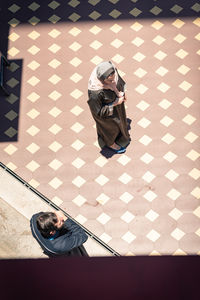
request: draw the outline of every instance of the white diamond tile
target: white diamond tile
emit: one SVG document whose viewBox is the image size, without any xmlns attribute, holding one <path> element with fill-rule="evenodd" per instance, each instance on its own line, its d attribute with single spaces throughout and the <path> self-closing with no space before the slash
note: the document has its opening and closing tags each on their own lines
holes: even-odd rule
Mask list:
<svg viewBox="0 0 200 300">
<path fill-rule="evenodd" d="M 33 154 L 37 152 L 40 148 L 37 144 L 33 142 L 34 143 L 32 143 L 28 146 L 26 148 L 29 152 Z"/>
<path fill-rule="evenodd" d="M 82 167 L 85 163 L 85 161 L 78 157 L 78 158 L 75 159 L 72 163 L 72 165 L 78 169 Z"/>
<path fill-rule="evenodd" d="M 172 237 L 178 241 L 182 239 L 182 238 L 185 234 L 183 231 L 178 228 L 176 228 L 171 234 Z"/>
<path fill-rule="evenodd" d="M 76 204 L 76 205 L 80 207 L 87 201 L 83 196 L 79 195 L 77 197 L 72 200 L 72 202 Z"/>
<path fill-rule="evenodd" d="M 161 61 L 168 55 L 166 53 L 160 50 L 153 56 L 156 58 Z"/>
<path fill-rule="evenodd" d="M 195 198 L 200 199 L 200 188 L 199 187 L 195 187 L 192 191 L 191 193 Z"/>
<path fill-rule="evenodd" d="M 40 130 L 40 129 L 33 125 L 27 129 L 26 132 L 33 136 L 35 136 Z"/>
<path fill-rule="evenodd" d="M 50 167 L 54 170 L 56 171 L 57 170 L 63 165 L 63 163 L 56 159 L 52 160 L 48 165 Z"/>
<path fill-rule="evenodd" d="M 161 66 L 162 67 L 159 67 L 156 71 L 157 74 L 163 77 L 165 75 L 168 73 L 168 70 L 165 68 Z"/>
<path fill-rule="evenodd" d="M 78 133 L 82 131 L 84 127 L 83 125 L 78 122 L 77 122 L 71 126 L 71 128 L 74 132 Z"/>
<path fill-rule="evenodd" d="M 16 165 L 11 162 L 10 162 L 6 164 L 7 167 L 13 171 L 16 171 L 14 170 L 18 167 Z"/>
<path fill-rule="evenodd" d="M 187 108 L 188 108 L 195 102 L 193 100 L 187 97 L 185 97 L 180 103 Z"/>
<path fill-rule="evenodd" d="M 79 116 L 84 110 L 79 106 L 77 105 L 73 107 L 70 111 L 76 116 Z"/>
<path fill-rule="evenodd" d="M 173 188 L 173 189 L 170 190 L 167 194 L 168 197 L 173 200 L 175 200 L 182 194 L 180 192 Z"/>
<path fill-rule="evenodd" d="M 107 161 L 108 162 L 106 158 L 102 156 L 100 156 L 95 160 L 95 164 L 99 166 L 100 167 L 104 167 L 105 165 L 106 163 L 107 165 Z"/>
<path fill-rule="evenodd" d="M 95 180 L 98 184 L 102 186 L 106 184 L 109 180 L 109 178 L 108 178 L 102 174 L 98 176 Z"/>
<path fill-rule="evenodd" d="M 122 154 L 117 160 L 120 164 L 124 166 L 128 164 L 131 160 L 131 158 L 124 154 Z"/>
<path fill-rule="evenodd" d="M 130 26 L 131 29 L 137 32 L 143 28 L 143 25 L 138 22 L 135 22 L 134 24 Z"/>
<path fill-rule="evenodd" d="M 80 176 L 78 176 L 74 179 L 73 179 L 72 183 L 77 187 L 79 188 L 87 181 L 85 179 Z"/>
<path fill-rule="evenodd" d="M 160 235 L 156 230 L 152 229 L 146 236 L 148 239 L 154 242 L 159 239 Z"/>
<path fill-rule="evenodd" d="M 56 204 L 58 206 L 60 206 L 63 202 L 64 201 L 59 198 L 60 197 L 55 196 L 52 198 L 52 202 Z"/>
<path fill-rule="evenodd" d="M 173 119 L 169 118 L 171 117 L 165 116 L 164 116 L 160 121 L 161 124 L 167 127 L 168 127 L 174 122 Z"/>
<path fill-rule="evenodd" d="M 132 58 L 137 61 L 140 62 L 144 60 L 146 56 L 143 54 L 139 52 L 137 52 Z"/>
<path fill-rule="evenodd" d="M 200 153 L 199 153 L 196 151 L 192 149 L 193 150 L 190 150 L 189 154 L 188 152 L 186 156 L 193 161 L 194 161 L 200 157 Z"/>
<path fill-rule="evenodd" d="M 60 115 L 60 114 L 62 111 L 56 107 L 53 107 L 48 113 L 55 118 Z"/>
<path fill-rule="evenodd" d="M 13 144 L 9 144 L 5 149 L 4 147 L 4 150 L 7 154 L 12 155 L 13 154 L 18 150 L 17 147 L 16 148 Z"/>
<path fill-rule="evenodd" d="M 97 35 L 100 31 L 101 33 L 102 29 L 96 25 L 92 27 L 92 29 L 91 27 L 89 31 L 95 35 Z"/>
<path fill-rule="evenodd" d="M 138 47 L 140 47 L 144 42 L 144 40 L 139 37 L 137 37 L 133 40 L 132 41 L 131 43 Z"/>
<path fill-rule="evenodd" d="M 184 51 L 186 50 L 181 49 L 174 54 L 181 59 L 184 59 L 188 54 L 188 52 Z"/>
<path fill-rule="evenodd" d="M 175 139 L 175 137 L 168 133 L 166 135 L 162 137 L 162 141 L 168 144 L 168 145 L 172 143 Z"/>
<path fill-rule="evenodd" d="M 76 89 L 74 91 L 70 93 L 71 96 L 76 99 L 80 98 L 83 94 L 80 90 Z"/>
<path fill-rule="evenodd" d="M 183 75 L 186 75 L 190 70 L 191 69 L 187 66 L 183 64 L 176 70 L 179 70 L 177 71 Z"/>
<path fill-rule="evenodd" d="M 137 124 L 144 128 L 147 128 L 151 123 L 152 122 L 148 120 L 148 119 L 144 117 L 138 121 Z"/>
<path fill-rule="evenodd" d="M 155 158 L 153 156 L 148 153 L 146 153 L 141 157 L 140 158 L 144 163 L 148 164 Z"/>
<path fill-rule="evenodd" d="M 59 178 L 55 177 L 48 183 L 52 188 L 57 189 L 62 185 L 62 182 Z"/>
<path fill-rule="evenodd" d="M 110 27 L 110 30 L 114 32 L 114 33 L 118 33 L 121 29 L 122 31 L 122 27 L 118 24 L 115 23 L 114 25 Z"/>
<path fill-rule="evenodd" d="M 163 99 L 159 104 L 159 106 L 166 110 L 167 109 L 172 105 L 172 103 L 166 99 Z"/>
<path fill-rule="evenodd" d="M 132 233 L 129 231 L 125 233 L 122 237 L 122 239 L 128 243 L 129 244 L 133 242 L 135 240 L 136 236 Z"/>
<path fill-rule="evenodd" d="M 55 29 L 51 30 L 48 34 L 49 35 L 53 38 L 57 38 L 61 33 L 61 32 Z"/>
<path fill-rule="evenodd" d="M 199 219 L 200 217 L 200 206 L 198 206 L 193 212 L 193 214 L 197 216 Z"/>
<path fill-rule="evenodd" d="M 199 137 L 197 135 L 192 132 L 188 132 L 190 133 L 186 134 L 186 136 L 184 137 L 188 142 L 192 143 Z"/>
<path fill-rule="evenodd" d="M 49 145 L 48 148 L 52 151 L 56 153 L 58 151 L 62 148 L 62 145 L 60 144 L 56 141 L 55 141 Z"/>
<path fill-rule="evenodd" d="M 125 184 L 129 183 L 132 179 L 132 178 L 129 174 L 125 173 L 124 173 L 117 179 L 120 181 L 124 184 Z"/>
<path fill-rule="evenodd" d="M 149 145 L 149 144 L 152 140 L 149 136 L 145 135 L 143 137 L 139 139 L 140 143 L 141 143 L 146 146 Z"/>
<path fill-rule="evenodd" d="M 80 214 L 76 216 L 75 219 L 75 220 L 81 224 L 82 225 L 87 221 L 87 217 L 86 219 L 83 215 Z"/>
<path fill-rule="evenodd" d="M 28 169 L 32 172 L 33 172 L 39 168 L 41 166 L 35 161 L 33 160 L 27 164 L 26 167 Z"/>
<path fill-rule="evenodd" d="M 74 142 L 73 142 L 71 146 L 77 151 L 81 150 L 84 146 L 85 144 L 79 140 L 78 139 Z"/>
<path fill-rule="evenodd" d="M 152 202 L 157 196 L 153 191 L 149 191 L 145 193 L 143 197 L 150 202 Z"/>
<path fill-rule="evenodd" d="M 32 54 L 32 55 L 36 55 L 40 50 L 37 46 L 34 45 L 28 49 L 28 52 Z"/>
<path fill-rule="evenodd" d="M 32 178 L 28 183 L 33 187 L 37 189 L 37 188 L 40 184 L 40 183 L 36 181 L 36 180 Z"/>
<path fill-rule="evenodd" d="M 124 192 L 120 197 L 120 201 L 121 199 L 124 203 L 128 204 L 134 197 L 134 196 L 127 192 Z"/>
<path fill-rule="evenodd" d="M 177 221 L 183 214 L 181 211 L 176 208 L 174 208 L 174 209 L 170 211 L 169 216 L 175 220 Z"/>
<path fill-rule="evenodd" d="M 124 59 L 124 57 L 118 54 L 116 54 L 113 58 L 112 56 L 112 60 L 116 63 L 121 63 Z"/>
<path fill-rule="evenodd" d="M 82 62 L 79 58 L 75 57 L 70 61 L 70 64 L 74 66 L 74 67 L 78 67 Z"/>
<path fill-rule="evenodd" d="M 146 218 L 152 222 L 153 222 L 158 218 L 159 214 L 154 211 L 152 209 L 148 211 L 145 215 Z"/>
<path fill-rule="evenodd" d="M 189 172 L 189 176 L 193 178 L 195 180 L 199 179 L 200 175 L 200 170 L 196 168 L 194 168 Z"/>
<path fill-rule="evenodd" d="M 76 52 L 77 51 L 82 47 L 78 42 L 76 42 L 72 43 L 69 47 L 70 49 Z"/>
<path fill-rule="evenodd" d="M 138 77 L 141 78 L 145 76 L 147 73 L 147 71 L 143 70 L 145 69 L 139 68 L 133 73 Z"/>
<path fill-rule="evenodd" d="M 61 96 L 61 94 L 55 90 L 53 92 L 48 95 L 51 99 L 55 101 L 59 99 Z"/>
<path fill-rule="evenodd" d="M 143 179 L 149 183 L 155 178 L 155 175 L 149 171 L 147 171 L 142 177 Z"/>
<path fill-rule="evenodd" d="M 40 112 L 35 109 L 30 110 L 27 114 L 31 119 L 34 119 L 38 117 L 40 113 Z"/>
<path fill-rule="evenodd" d="M 150 105 L 146 102 L 143 100 L 141 101 L 136 105 L 140 110 L 145 111 Z"/>
<path fill-rule="evenodd" d="M 117 49 L 123 45 L 123 42 L 121 40 L 117 39 L 116 39 L 112 41 L 111 44 L 113 47 L 117 48 Z"/>
<path fill-rule="evenodd" d="M 103 193 L 102 193 L 95 199 L 102 205 L 106 204 L 110 198 L 110 197 Z"/>
<path fill-rule="evenodd" d="M 111 241 L 112 237 L 105 233 L 104 232 L 101 236 L 100 234 L 100 239 L 104 241 L 104 243 L 109 243 Z"/>
<path fill-rule="evenodd" d="M 51 76 L 48 80 L 49 81 L 53 84 L 55 85 L 62 79 L 57 75 L 55 74 Z"/>
<path fill-rule="evenodd" d="M 50 51 L 55 54 L 56 53 L 60 50 L 61 47 L 58 45 L 54 43 L 55 44 L 53 44 L 47 49 Z"/>
<path fill-rule="evenodd" d="M 171 181 L 173 182 L 179 175 L 179 174 L 172 169 L 168 171 L 165 175 L 165 177 L 166 177 Z"/>
<path fill-rule="evenodd" d="M 127 223 L 130 223 L 135 217 L 131 212 L 127 211 L 120 217 L 120 218 Z"/>
<path fill-rule="evenodd" d="M 163 82 L 156 88 L 159 90 L 164 93 L 167 92 L 170 87 L 170 86 Z"/>
<path fill-rule="evenodd" d="M 187 114 L 183 119 L 182 118 L 183 122 L 189 125 L 192 125 L 196 120 L 196 118 L 189 114 Z"/>
<path fill-rule="evenodd" d="M 53 134 L 55 135 L 59 133 L 62 129 L 59 125 L 55 124 L 53 124 L 48 130 Z"/>
<path fill-rule="evenodd" d="M 162 157 L 170 163 L 174 161 L 177 157 L 177 155 L 170 151 L 166 153 L 166 154 Z"/>
<path fill-rule="evenodd" d="M 97 217 L 97 221 L 104 225 L 111 219 L 110 216 L 105 213 L 101 213 L 103 214 L 99 215 L 99 217 Z"/>
</svg>

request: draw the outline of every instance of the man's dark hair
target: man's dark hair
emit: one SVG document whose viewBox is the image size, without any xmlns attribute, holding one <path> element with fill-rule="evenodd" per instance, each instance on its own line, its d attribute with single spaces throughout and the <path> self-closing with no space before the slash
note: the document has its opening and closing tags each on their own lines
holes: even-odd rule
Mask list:
<svg viewBox="0 0 200 300">
<path fill-rule="evenodd" d="M 55 225 L 58 221 L 56 214 L 52 212 L 43 212 L 38 216 L 36 221 L 38 230 L 39 230 L 43 237 L 48 238 L 51 236 L 50 232 L 53 231 L 57 230 L 57 227 Z"/>
</svg>

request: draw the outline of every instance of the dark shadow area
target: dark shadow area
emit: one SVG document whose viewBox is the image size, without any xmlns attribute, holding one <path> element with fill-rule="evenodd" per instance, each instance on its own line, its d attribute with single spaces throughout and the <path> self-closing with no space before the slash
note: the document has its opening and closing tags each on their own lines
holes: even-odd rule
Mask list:
<svg viewBox="0 0 200 300">
<path fill-rule="evenodd" d="M 6 96 L 1 90 L 0 97 L 0 142 L 13 142 L 18 140 L 18 129 L 20 109 L 20 104 L 21 84 L 22 70 L 23 60 L 9 60 L 10 66 L 5 68 L 4 73 L 4 84 L 6 89 L 10 96 Z"/>
<path fill-rule="evenodd" d="M 108 159 L 112 157 L 114 155 L 119 155 L 117 154 L 113 151 L 107 147 L 103 147 L 105 148 L 101 149 L 100 154 L 104 156 L 104 157 Z"/>
<path fill-rule="evenodd" d="M 84 299 L 91 300 L 95 299 L 127 300 L 132 299 L 141 300 L 143 299 L 156 300 L 160 299 L 165 300 L 173 299 L 182 300 L 195 300 L 199 299 L 199 278 L 200 258 L 197 256 L 180 257 L 166 256 L 156 257 L 151 256 L 147 257 L 141 256 L 136 257 L 120 257 L 116 259 L 112 257 L 80 258 L 75 257 L 63 259 L 31 259 L 4 260 L 0 261 L 1 272 L 0 274 L 2 299 L 10 300 L 11 299 L 39 299 Z M 59 277 L 54 275 L 59 273 Z M 47 282 L 48 286 L 53 288 L 47 288 Z"/>
<path fill-rule="evenodd" d="M 22 0 L 9 0 L 7 1 L 1 0 L 0 7 L 0 29 L 1 37 L 0 48 L 2 52 L 7 53 L 7 40 L 10 26 L 14 27 L 20 24 L 25 23 L 35 25 L 39 23 L 44 23 L 55 24 L 61 22 L 68 22 L 75 25 L 81 22 L 94 22 L 94 26 L 97 21 L 113 21 L 132 20 L 133 22 L 142 19 L 171 18 L 194 17 L 198 17 L 200 12 L 200 5 L 197 0 L 189 0 L 191 1 L 179 0 L 176 2 L 173 0 L 147 0 L 121 0 L 117 1 L 101 0 L 92 1 L 82 0 L 77 1 L 73 0 L 69 1 L 64 0 L 54 1 L 47 0 L 39 1 L 26 0 L 25 2 Z"/>
</svg>

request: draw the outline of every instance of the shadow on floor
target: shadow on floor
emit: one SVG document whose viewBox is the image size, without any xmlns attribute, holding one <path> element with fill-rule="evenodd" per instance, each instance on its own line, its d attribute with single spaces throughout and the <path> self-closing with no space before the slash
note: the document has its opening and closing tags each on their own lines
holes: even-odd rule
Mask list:
<svg viewBox="0 0 200 300">
<path fill-rule="evenodd" d="M 20 110 L 20 102 L 21 88 L 22 70 L 23 60 L 9 60 L 10 64 L 10 67 L 5 68 L 4 73 L 4 85 L 10 96 L 6 96 L 1 90 L 0 99 L 0 142 L 13 142 L 18 140 L 18 129 Z"/>
</svg>

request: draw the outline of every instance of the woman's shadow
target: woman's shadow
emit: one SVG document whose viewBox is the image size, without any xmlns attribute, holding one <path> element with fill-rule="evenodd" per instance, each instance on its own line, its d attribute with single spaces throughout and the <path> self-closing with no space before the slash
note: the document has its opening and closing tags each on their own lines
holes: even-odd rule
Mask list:
<svg viewBox="0 0 200 300">
<path fill-rule="evenodd" d="M 108 159 L 112 157 L 114 155 L 119 155 L 113 151 L 109 148 L 105 146 L 103 149 L 101 149 L 100 153 L 106 158 Z M 128 131 L 132 130 L 131 129 L 131 124 L 132 120 L 128 118 L 127 119 L 128 127 Z M 126 146 L 128 147 L 128 146 L 130 143 Z"/>
</svg>

